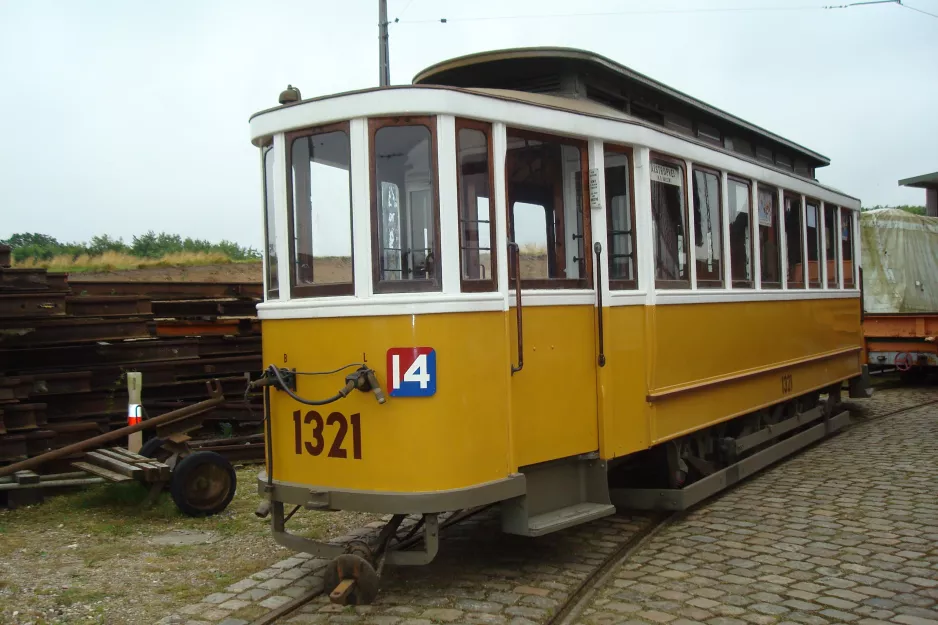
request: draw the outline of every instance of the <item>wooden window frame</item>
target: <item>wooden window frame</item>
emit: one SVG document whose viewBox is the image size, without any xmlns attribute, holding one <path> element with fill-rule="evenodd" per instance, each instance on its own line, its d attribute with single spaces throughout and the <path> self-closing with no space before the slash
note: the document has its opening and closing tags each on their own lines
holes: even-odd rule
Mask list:
<svg viewBox="0 0 938 625">
<path fill-rule="evenodd" d="M 779 272 L 778 281 L 765 281 L 762 276 L 765 265 L 762 261 L 762 253 L 764 249 L 760 241 L 760 290 L 776 291 L 782 289 L 784 273 L 788 269 L 782 266 L 782 247 L 781 234 L 783 226 L 779 214 L 784 212 L 778 204 L 780 187 L 756 181 L 756 199 L 757 203 L 755 207 L 756 220 L 758 223 L 758 214 L 759 208 L 758 203 L 760 193 L 764 190 L 771 191 L 773 199 L 774 215 L 775 221 L 777 225 L 776 233 L 777 256 Z M 761 237 L 761 224 L 758 224 L 757 234 Z"/>
<path fill-rule="evenodd" d="M 352 278 L 352 282 L 304 285 L 297 285 L 296 264 L 296 242 L 294 216 L 294 187 L 292 149 L 293 144 L 296 139 L 340 131 L 344 132 L 349 142 L 349 152 L 351 156 L 351 143 L 350 122 L 344 121 L 325 125 L 305 128 L 285 134 L 287 192 L 288 239 L 291 293 L 291 298 L 329 296 L 354 295 L 355 291 L 354 258 L 354 205 L 352 199 L 353 166 L 350 157 L 349 170 L 349 213 Z"/>
<path fill-rule="evenodd" d="M 631 237 L 631 248 L 633 252 L 633 257 L 632 261 L 634 278 L 629 280 L 611 278 L 611 270 L 609 266 L 611 262 L 610 254 L 612 248 L 609 233 L 611 227 L 610 208 L 604 198 L 607 225 L 606 230 L 606 240 L 607 272 L 609 272 L 609 290 L 637 290 L 639 286 L 638 255 L 637 242 L 634 172 L 634 151 L 632 147 L 603 142 L 603 149 L 604 160 L 603 165 L 603 173 L 605 177 L 605 152 L 624 154 L 627 159 L 627 178 L 629 201 L 630 221 L 632 230 Z"/>
<path fill-rule="evenodd" d="M 807 212 L 809 203 L 814 203 L 816 210 L 816 234 L 817 264 L 818 278 L 816 282 L 812 282 L 810 278 L 810 268 L 808 265 L 808 282 L 806 286 L 807 289 L 824 289 L 822 268 L 821 263 L 826 262 L 826 258 L 821 259 L 822 246 L 821 242 L 824 235 L 822 226 L 823 220 L 823 202 L 813 197 L 805 196 L 804 208 L 805 222 L 804 228 L 806 241 L 810 241 L 810 236 L 807 229 Z M 805 253 L 806 263 L 808 263 L 807 243 Z"/>
<path fill-rule="evenodd" d="M 369 146 L 370 195 L 373 291 L 377 294 L 384 293 L 403 293 L 438 292 L 442 290 L 442 261 L 440 231 L 439 169 L 438 162 L 437 129 L 436 116 L 412 116 L 404 115 L 372 118 L 368 120 Z M 437 260 L 433 278 L 428 279 L 381 280 L 380 262 L 381 256 L 379 229 L 377 165 L 375 155 L 375 140 L 377 132 L 384 127 L 421 126 L 428 128 L 430 135 L 430 163 L 434 225 L 434 239 L 432 250 Z"/>
<path fill-rule="evenodd" d="M 692 289 L 689 244 L 689 233 L 685 230 L 684 237 L 684 252 L 687 276 L 687 280 L 665 280 L 657 278 L 657 257 L 652 258 L 652 265 L 655 276 L 654 281 L 654 289 Z M 650 150 L 649 159 L 649 166 L 655 160 L 672 163 L 681 167 L 683 184 L 688 185 L 688 162 L 682 159 Z M 690 189 L 685 188 L 683 198 L 684 228 L 692 227 L 688 207 L 688 200 Z M 654 215 L 653 208 L 650 204 L 652 225 L 654 226 Z M 650 180 L 649 193 L 651 192 L 651 185 L 656 181 Z M 652 241 L 652 251 L 654 248 L 654 241 Z"/>
<path fill-rule="evenodd" d="M 694 171 L 701 171 L 716 176 L 718 184 L 719 222 L 720 227 L 719 231 L 721 242 L 720 250 L 721 260 L 720 276 L 719 280 L 713 280 L 707 279 L 703 280 L 697 279 L 696 284 L 699 289 L 702 284 L 704 289 L 722 289 L 726 288 L 724 277 L 724 266 L 726 259 L 722 258 L 723 254 L 724 215 L 722 209 L 723 203 L 722 176 L 722 172 L 707 166 L 699 166 L 695 163 L 691 170 L 691 184 L 694 186 L 696 181 L 693 175 Z M 694 255 L 693 262 L 697 262 L 696 255 Z M 691 227 L 694 227 L 695 223 L 691 222 Z M 694 188 L 695 198 L 696 193 Z"/>
<path fill-rule="evenodd" d="M 506 131 L 506 157 L 505 161 L 506 227 L 509 237 L 511 237 L 513 228 L 512 207 L 508 194 L 510 183 L 508 174 L 507 139 L 514 136 L 545 142 L 559 143 L 578 147 L 580 154 L 580 174 L 581 200 L 583 208 L 583 233 L 584 267 L 585 278 L 573 278 L 521 279 L 522 290 L 554 290 L 577 289 L 593 289 L 593 279 L 591 223 L 589 200 L 588 175 L 589 165 L 588 141 L 569 137 L 508 127 Z M 509 275 L 510 283 L 514 285 L 513 276 Z M 509 274 L 512 264 L 509 259 Z M 520 267 L 515 267 L 515 271 L 520 271 Z M 567 234 L 564 229 L 564 238 Z"/>
<path fill-rule="evenodd" d="M 728 259 L 730 262 L 729 272 L 731 284 L 733 288 L 747 289 L 755 289 L 755 284 L 754 225 L 757 220 L 756 216 L 757 208 L 753 206 L 751 200 L 754 181 L 740 176 L 728 173 L 727 176 L 727 194 L 729 191 L 729 183 L 734 182 L 747 186 L 750 206 L 749 219 L 749 252 L 750 263 L 749 270 L 751 275 L 750 280 L 737 280 L 733 278 L 732 271 L 732 238 L 731 234 L 727 242 L 729 247 L 729 254 Z M 729 219 L 729 196 L 727 199 L 727 219 Z"/>
<path fill-rule="evenodd" d="M 840 208 L 841 221 L 838 233 L 838 238 L 840 245 L 841 273 L 843 277 L 843 290 L 857 288 L 855 282 L 855 275 L 856 259 L 854 258 L 855 252 L 854 211 L 842 206 Z M 850 251 L 850 256 L 851 269 L 849 276 L 845 270 L 845 258 L 843 252 L 845 245 Z M 842 231 L 843 225 L 845 218 L 848 224 L 849 240 L 845 243 L 842 239 Z"/>
<path fill-rule="evenodd" d="M 494 150 L 491 123 L 457 117 L 455 121 L 455 134 L 457 178 L 457 217 L 459 225 L 458 234 L 459 253 L 460 287 L 461 292 L 488 292 L 497 291 L 498 277 L 496 222 L 497 212 L 494 173 Z M 491 275 L 486 279 L 468 279 L 464 277 L 462 208 L 463 194 L 459 156 L 459 132 L 464 129 L 481 131 L 486 138 L 488 163 L 487 164 L 489 189 L 489 211 L 490 253 Z"/>
<path fill-rule="evenodd" d="M 782 189 L 783 197 L 782 213 L 785 214 L 784 200 L 790 199 L 797 202 L 799 209 L 799 223 L 801 227 L 798 235 L 799 247 L 801 254 L 801 259 L 802 271 L 800 279 L 793 281 L 787 276 L 788 266 L 788 262 L 786 262 L 786 284 L 789 289 L 798 290 L 804 290 L 808 287 L 804 277 L 807 270 L 806 255 L 806 250 L 804 245 L 806 226 L 806 213 L 802 201 L 802 196 L 786 189 Z M 791 261 L 788 257 L 788 246 L 789 234 L 786 221 L 785 225 L 786 255 L 786 261 Z"/>
<path fill-rule="evenodd" d="M 841 259 L 842 249 L 842 241 L 840 241 L 840 231 L 839 227 L 831 232 L 832 238 L 832 245 L 834 257 L 832 262 L 827 257 L 830 252 L 826 243 L 826 236 L 828 228 L 827 215 L 827 210 L 829 206 L 833 211 L 833 219 L 836 220 L 839 214 L 839 205 L 824 201 L 823 206 L 824 219 L 823 221 L 824 227 L 821 235 L 825 237 L 825 254 L 824 265 L 826 269 L 831 262 L 835 272 L 833 278 L 834 286 L 830 285 L 832 277 L 829 270 L 827 272 L 826 281 L 823 288 L 827 290 L 840 290 L 840 273 L 842 273 L 842 263 Z"/>
<path fill-rule="evenodd" d="M 277 273 L 277 288 L 271 288 L 270 261 L 270 244 L 269 211 L 276 209 L 276 204 L 273 206 L 268 206 L 268 186 L 266 164 L 266 160 L 267 154 L 273 152 L 273 141 L 267 141 L 261 145 L 262 185 L 264 208 L 264 262 L 265 274 L 264 279 L 267 287 L 266 292 L 266 300 L 280 299 L 279 294 L 280 273 L 279 270 L 279 255 L 274 254 L 278 264 Z M 276 169 L 272 174 L 276 175 Z"/>
</svg>

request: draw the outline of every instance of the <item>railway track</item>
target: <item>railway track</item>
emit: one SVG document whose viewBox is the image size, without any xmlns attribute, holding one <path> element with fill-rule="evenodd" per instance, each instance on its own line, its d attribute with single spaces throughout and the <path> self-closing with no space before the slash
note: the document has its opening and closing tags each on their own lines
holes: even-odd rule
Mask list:
<svg viewBox="0 0 938 625">
<path fill-rule="evenodd" d="M 714 496 L 686 510 L 655 514 L 647 526 L 637 531 L 613 551 L 574 587 L 569 595 L 545 621 L 543 625 L 574 625 L 598 593 L 618 570 L 667 527 L 698 508 L 713 502 Z M 305 594 L 284 605 L 270 611 L 253 621 L 250 625 L 272 625 L 288 617 L 308 603 L 323 594 L 323 588 L 313 588 Z M 913 410 L 938 403 L 938 399 L 930 399 L 910 405 L 875 413 L 860 421 L 854 421 L 841 432 L 848 432 L 860 427 L 868 427 L 887 417 L 895 417 Z M 456 513 L 441 523 L 441 530 L 452 526 L 465 518 Z M 732 491 L 732 486 L 719 493 L 716 498 Z M 813 446 L 786 458 L 794 458 Z M 402 528 L 401 534 L 409 528 Z"/>
</svg>

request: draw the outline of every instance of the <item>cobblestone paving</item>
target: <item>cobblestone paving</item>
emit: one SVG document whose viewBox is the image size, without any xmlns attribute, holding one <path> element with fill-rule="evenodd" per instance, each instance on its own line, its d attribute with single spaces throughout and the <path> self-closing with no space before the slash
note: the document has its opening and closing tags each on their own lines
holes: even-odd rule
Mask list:
<svg viewBox="0 0 938 625">
<path fill-rule="evenodd" d="M 935 477 L 938 454 L 938 403 L 858 426 L 760 475 L 667 526 L 614 574 L 576 621 L 585 625 L 610 625 L 615 623 L 739 625 L 780 623 L 823 624 L 828 623 L 938 625 L 938 482 Z M 866 402 L 867 419 L 938 397 L 938 389 L 901 393 L 885 392 L 875 401 Z"/>
<path fill-rule="evenodd" d="M 805 453 L 737 488 L 666 530 L 626 564 L 580 620 L 585 625 L 608 625 L 621 622 L 687 624 L 705 616 L 708 625 L 789 622 L 807 623 L 848 622 L 874 625 L 877 619 L 910 625 L 928 624 L 925 615 L 938 599 L 938 586 L 915 586 L 910 578 L 938 579 L 938 511 L 934 488 L 925 482 L 938 455 L 934 440 L 938 432 L 922 414 L 938 415 L 938 405 L 889 420 L 896 442 L 874 425 L 864 425 Z M 495 513 L 472 519 L 442 532 L 440 554 L 426 567 L 386 567 L 379 598 L 374 605 L 343 609 L 321 597 L 280 621 L 287 623 L 370 623 L 376 625 L 430 625 L 434 623 L 466 623 L 476 625 L 531 625 L 545 621 L 610 553 L 651 522 L 647 516 L 616 516 L 536 539 L 501 534 Z M 325 561 L 297 554 L 161 619 L 160 625 L 241 625 L 321 585 Z M 860 422 L 938 398 L 938 387 L 918 389 L 888 389 L 849 405 Z M 859 601 L 860 588 L 879 588 L 873 583 L 904 584 L 901 591 L 883 588 Z M 909 513 L 916 524 L 931 523 L 932 529 L 909 535 Z M 336 543 L 376 532 L 374 525 L 337 539 Z M 854 619 L 842 622 L 829 611 L 842 611 Z M 902 454 L 903 465 L 894 465 L 894 454 Z M 814 611 L 788 600 L 819 606 Z M 699 573 L 695 569 L 719 573 L 715 578 Z M 849 575 L 865 577 L 863 584 Z"/>
</svg>

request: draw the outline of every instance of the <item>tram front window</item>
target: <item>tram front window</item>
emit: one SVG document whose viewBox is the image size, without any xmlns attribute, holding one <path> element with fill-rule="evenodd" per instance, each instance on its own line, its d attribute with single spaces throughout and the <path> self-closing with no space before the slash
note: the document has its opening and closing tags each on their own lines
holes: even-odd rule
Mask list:
<svg viewBox="0 0 938 625">
<path fill-rule="evenodd" d="M 460 260 L 463 291 L 496 291 L 495 259 L 491 244 L 494 239 L 494 229 L 490 155 L 490 125 L 467 120 L 457 120 L 457 149 L 460 234 Z"/>
<path fill-rule="evenodd" d="M 263 149 L 264 173 L 265 224 L 266 267 L 267 275 L 267 293 L 268 299 L 275 299 L 279 297 L 279 289 L 276 247 L 276 231 L 274 193 L 274 153 L 271 145 Z"/>
<path fill-rule="evenodd" d="M 438 259 L 438 209 L 435 184 L 435 161 L 430 119 L 420 120 L 371 120 L 373 135 L 374 180 L 372 189 L 373 225 L 376 265 L 376 292 L 426 291 L 440 290 Z"/>
<path fill-rule="evenodd" d="M 347 123 L 335 126 L 314 131 L 302 131 L 288 136 L 291 182 L 288 186 L 288 201 L 291 219 L 293 263 L 292 271 L 293 295 L 300 296 L 353 294 L 350 173 L 350 151 Z"/>
</svg>

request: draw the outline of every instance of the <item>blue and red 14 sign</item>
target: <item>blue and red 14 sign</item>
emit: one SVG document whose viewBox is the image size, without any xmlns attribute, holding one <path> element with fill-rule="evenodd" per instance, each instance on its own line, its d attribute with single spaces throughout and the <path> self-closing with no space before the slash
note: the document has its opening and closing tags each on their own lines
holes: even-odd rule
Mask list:
<svg viewBox="0 0 938 625">
<path fill-rule="evenodd" d="M 434 395 L 436 391 L 436 353 L 433 348 L 425 347 L 410 347 L 408 348 L 390 348 L 387 353 L 387 367 L 391 397 L 428 397 Z"/>
</svg>

